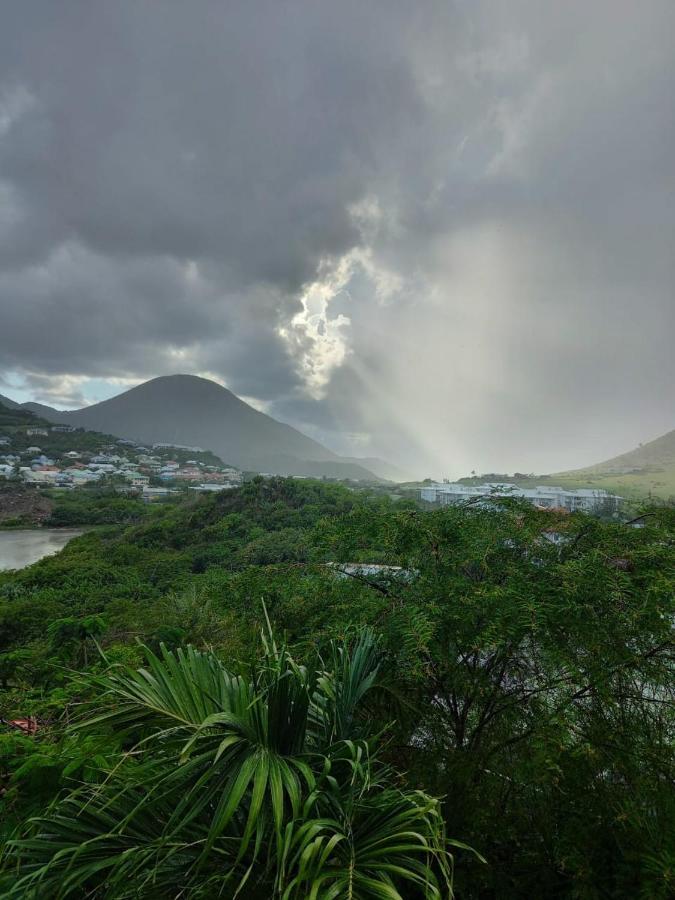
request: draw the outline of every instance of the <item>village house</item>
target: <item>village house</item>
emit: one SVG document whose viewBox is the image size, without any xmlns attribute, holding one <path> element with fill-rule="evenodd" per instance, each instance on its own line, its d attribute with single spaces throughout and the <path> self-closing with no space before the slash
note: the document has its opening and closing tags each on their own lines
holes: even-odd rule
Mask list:
<svg viewBox="0 0 675 900">
<path fill-rule="evenodd" d="M 35 458 L 31 461 L 31 467 L 34 468 L 48 466 L 54 466 L 54 460 L 50 459 L 43 454 L 39 457 Z"/>
<path fill-rule="evenodd" d="M 203 478 L 203 474 L 199 468 L 195 466 L 185 466 L 176 471 L 175 476 L 177 479 L 189 481 L 200 480 Z"/>
<path fill-rule="evenodd" d="M 149 485 L 149 476 L 136 473 L 131 473 L 127 478 L 132 488 L 143 488 Z"/>
<path fill-rule="evenodd" d="M 54 484 L 58 473 L 58 471 L 37 471 L 30 470 L 23 472 L 23 478 L 25 483 L 30 484 L 43 485 Z"/>
<path fill-rule="evenodd" d="M 108 464 L 119 463 L 123 461 L 123 457 L 116 454 L 107 454 L 104 453 L 95 455 L 90 458 L 90 463 L 101 464 Z"/>
<path fill-rule="evenodd" d="M 72 470 L 68 469 L 74 484 L 82 484 L 97 481 L 100 479 L 101 475 L 100 473 L 92 471 L 88 469 L 78 469 Z"/>
<path fill-rule="evenodd" d="M 29 436 L 40 435 L 45 436 L 49 435 L 47 429 L 36 427 L 31 427 L 26 429 L 26 434 Z"/>
</svg>

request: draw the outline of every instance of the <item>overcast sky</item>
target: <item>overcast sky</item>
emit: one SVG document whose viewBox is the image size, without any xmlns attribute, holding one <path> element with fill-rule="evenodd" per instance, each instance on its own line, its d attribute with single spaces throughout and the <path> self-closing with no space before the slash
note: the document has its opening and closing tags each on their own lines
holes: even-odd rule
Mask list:
<svg viewBox="0 0 675 900">
<path fill-rule="evenodd" d="M 0 33 L 0 393 L 69 408 L 102 399 L 155 375 L 188 372 L 213 377 L 255 405 L 345 453 L 383 456 L 421 473 L 455 476 L 475 471 L 553 471 L 600 461 L 675 428 L 675 4 L 670 0 L 529 0 L 432 2 L 283 0 L 116 2 L 24 0 L 5 5 Z"/>
</svg>

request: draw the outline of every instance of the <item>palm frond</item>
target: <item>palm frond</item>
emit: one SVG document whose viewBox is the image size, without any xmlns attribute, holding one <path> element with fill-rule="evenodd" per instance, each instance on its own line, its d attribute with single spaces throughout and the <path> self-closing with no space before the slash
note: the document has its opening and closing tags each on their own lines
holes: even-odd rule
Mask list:
<svg viewBox="0 0 675 900">
<path fill-rule="evenodd" d="M 249 678 L 231 673 L 214 654 L 193 649 L 146 651 L 147 665 L 136 670 L 120 669 L 96 678 L 97 707 L 73 728 L 76 733 L 114 729 L 132 748 L 119 757 L 102 783 L 80 785 L 60 799 L 47 814 L 31 822 L 25 834 L 7 844 L 7 861 L 19 874 L 0 885 L 7 898 L 132 897 L 241 897 L 257 894 L 286 900 L 351 898 L 399 900 L 411 889 L 430 899 L 451 894 L 451 861 L 437 802 L 423 794 L 393 790 L 390 772 L 375 762 L 371 741 L 358 734 L 358 710 L 377 679 L 380 656 L 377 638 L 366 628 L 357 634 L 352 646 L 332 644 L 327 662 L 309 668 L 298 664 L 284 645 L 278 647 L 270 630 L 264 638 L 264 654 Z"/>
</svg>

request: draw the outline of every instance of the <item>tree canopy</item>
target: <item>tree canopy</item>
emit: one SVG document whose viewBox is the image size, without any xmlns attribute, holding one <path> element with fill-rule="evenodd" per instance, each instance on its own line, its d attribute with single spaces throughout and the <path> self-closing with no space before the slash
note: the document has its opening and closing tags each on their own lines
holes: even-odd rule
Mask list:
<svg viewBox="0 0 675 900">
<path fill-rule="evenodd" d="M 90 876 L 99 896 L 117 897 L 133 883 L 141 896 L 166 896 L 167 879 L 205 897 L 227 867 L 231 891 L 252 864 L 263 890 L 291 890 L 287 897 L 312 895 L 307 887 L 281 850 L 280 821 L 293 848 L 313 834 L 305 877 L 320 878 L 321 859 L 336 867 L 346 846 L 345 805 L 359 818 L 345 782 L 369 805 L 368 829 L 383 811 L 376 805 L 398 798 L 427 841 L 429 884 L 390 871 L 394 887 L 404 898 L 448 893 L 447 835 L 477 851 L 454 848 L 454 886 L 459 897 L 669 898 L 674 890 L 675 858 L 673 622 L 675 511 L 666 507 L 648 509 L 632 524 L 538 510 L 513 500 L 432 510 L 375 493 L 306 481 L 259 478 L 240 489 L 171 508 L 141 523 L 95 529 L 70 543 L 62 553 L 18 573 L 0 573 L 0 654 L 11 654 L 0 699 L 2 719 L 37 716 L 40 731 L 30 738 L 14 729 L 0 736 L 6 868 L 12 885 L 43 877 L 40 896 L 55 896 L 59 868 L 73 852 L 74 830 L 59 833 L 60 863 L 45 837 L 56 819 L 86 830 L 97 849 L 73 862 L 72 873 L 109 861 Z M 147 693 L 163 672 L 183 673 L 192 666 L 241 686 L 249 700 L 235 733 L 231 710 L 211 706 L 218 697 L 210 687 L 199 717 L 170 724 L 161 703 L 150 709 Z M 266 717 L 283 685 L 286 713 L 277 720 L 297 787 L 273 788 L 271 732 L 241 731 L 255 709 Z M 344 662 L 367 644 L 376 678 L 351 681 Z M 212 785 L 224 785 L 221 829 L 213 833 Z M 205 843 L 165 858 L 170 834 Z M 131 829 L 110 840 L 100 822 L 106 817 Z M 349 896 L 328 880 L 317 889 L 316 898 Z M 134 828 L 145 829 L 148 842 L 131 841 L 140 855 L 125 852 Z M 272 645 L 265 620 L 265 608 L 280 645 Z M 406 845 L 404 867 L 422 859 Z M 250 875 L 240 896 L 256 897 Z M 250 807 L 267 810 L 253 823 Z M 214 765 L 217 746 L 232 738 Z M 313 832 L 315 818 L 333 822 Z M 156 886 L 140 880 L 156 871 Z M 260 627 L 268 645 L 260 651 Z"/>
</svg>

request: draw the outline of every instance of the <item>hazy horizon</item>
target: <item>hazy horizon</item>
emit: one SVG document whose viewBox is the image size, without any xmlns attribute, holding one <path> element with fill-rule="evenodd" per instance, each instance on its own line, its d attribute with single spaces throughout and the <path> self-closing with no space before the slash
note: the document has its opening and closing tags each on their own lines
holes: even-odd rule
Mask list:
<svg viewBox="0 0 675 900">
<path fill-rule="evenodd" d="M 73 0 L 55 4 L 44 0 L 7 9 L 0 47 L 0 394 L 69 409 L 90 405 L 158 375 L 191 373 L 216 380 L 254 406 L 347 456 L 379 456 L 420 474 L 454 477 L 474 471 L 549 473 L 584 466 L 615 456 L 674 429 L 675 239 L 675 4 L 658 0 L 639 5 L 622 0 L 579 2 L 434 2 L 187 4 L 118 3 L 96 8 Z"/>
</svg>

